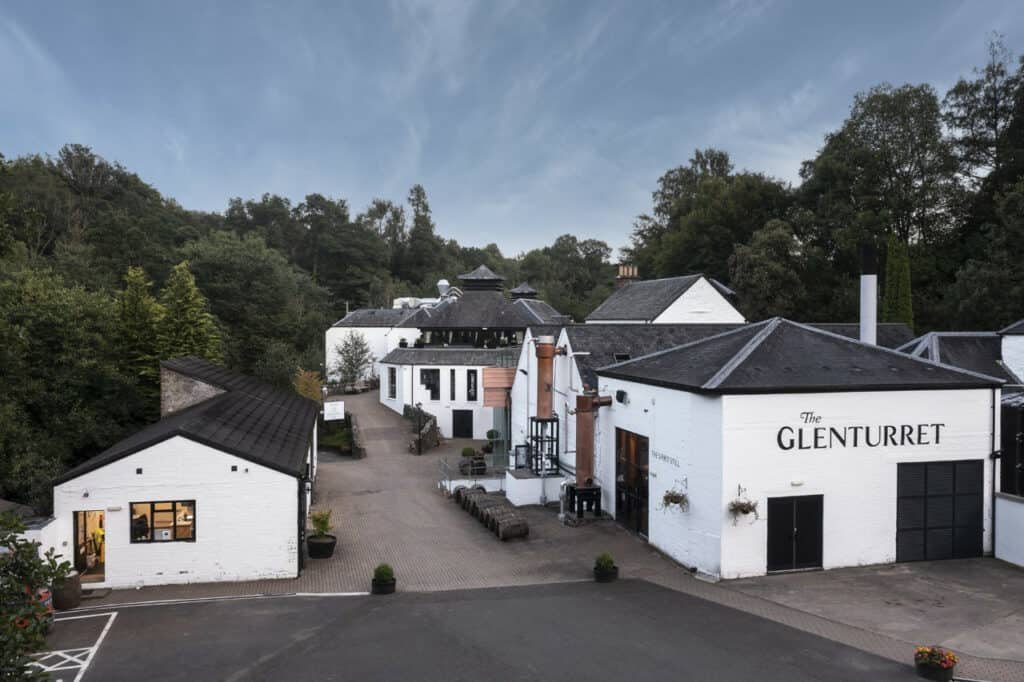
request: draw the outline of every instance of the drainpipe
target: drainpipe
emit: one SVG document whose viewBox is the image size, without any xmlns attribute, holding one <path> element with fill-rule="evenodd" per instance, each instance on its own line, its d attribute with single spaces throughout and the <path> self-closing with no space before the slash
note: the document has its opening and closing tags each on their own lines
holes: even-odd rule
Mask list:
<svg viewBox="0 0 1024 682">
<path fill-rule="evenodd" d="M 996 549 L 996 508 L 997 504 L 996 495 L 996 465 L 1002 453 L 996 449 L 995 433 L 996 427 L 997 412 L 998 407 L 996 403 L 996 390 L 994 387 L 991 391 L 991 405 L 992 419 L 990 433 L 990 459 L 992 463 L 991 482 L 991 535 L 992 553 L 995 557 Z"/>
</svg>

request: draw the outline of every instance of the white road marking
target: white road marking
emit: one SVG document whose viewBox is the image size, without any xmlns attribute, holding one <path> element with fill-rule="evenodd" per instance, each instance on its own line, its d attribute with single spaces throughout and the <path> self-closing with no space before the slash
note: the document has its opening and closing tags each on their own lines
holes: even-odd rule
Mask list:
<svg viewBox="0 0 1024 682">
<path fill-rule="evenodd" d="M 344 592 L 324 593 L 300 592 L 293 595 L 297 597 L 343 597 L 366 596 L 370 594 L 369 592 Z"/>
<path fill-rule="evenodd" d="M 101 617 L 106 616 L 108 619 L 101 633 L 92 647 L 84 647 L 36 653 L 33 657 L 36 659 L 29 665 L 40 669 L 45 672 L 78 671 L 72 682 L 80 682 L 116 618 L 117 612 L 102 613 L 66 616 L 55 618 L 55 623 L 94 617 Z M 63 682 L 63 678 L 58 677 L 55 682 Z"/>
<path fill-rule="evenodd" d="M 104 610 L 109 611 L 114 609 L 175 605 L 198 603 L 261 599 L 275 599 L 297 597 L 344 597 L 365 596 L 371 594 L 367 592 L 336 592 L 332 593 L 300 592 L 301 593 L 259 594 L 210 597 L 173 599 L 129 602 L 76 608 L 73 613 Z"/>
</svg>

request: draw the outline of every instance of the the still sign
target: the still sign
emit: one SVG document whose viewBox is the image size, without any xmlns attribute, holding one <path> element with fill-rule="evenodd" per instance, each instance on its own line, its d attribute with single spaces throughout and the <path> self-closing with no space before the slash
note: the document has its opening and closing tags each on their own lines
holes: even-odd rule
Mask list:
<svg viewBox="0 0 1024 682">
<path fill-rule="evenodd" d="M 330 401 L 324 403 L 324 421 L 343 420 L 345 417 L 345 405 L 344 401 Z"/>
</svg>

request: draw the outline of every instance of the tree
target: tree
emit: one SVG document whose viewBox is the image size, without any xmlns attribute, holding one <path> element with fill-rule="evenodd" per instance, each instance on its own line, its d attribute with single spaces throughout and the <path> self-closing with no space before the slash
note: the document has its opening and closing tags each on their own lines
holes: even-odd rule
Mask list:
<svg viewBox="0 0 1024 682">
<path fill-rule="evenodd" d="M 25 526 L 11 513 L 0 513 L 0 545 L 5 551 L 0 560 L 0 680 L 51 679 L 48 675 L 37 669 L 28 668 L 33 653 L 43 648 L 50 615 L 42 602 L 35 598 L 37 589 L 49 587 L 58 583 L 69 575 L 71 567 L 68 561 L 59 562 L 53 548 L 48 548 L 43 556 L 39 555 L 40 543 L 26 540 L 21 535 Z"/>
<path fill-rule="evenodd" d="M 160 302 L 165 312 L 159 325 L 159 340 L 161 356 L 165 358 L 184 356 L 196 356 L 215 361 L 222 359 L 222 342 L 216 319 L 210 312 L 207 300 L 198 289 L 187 261 L 182 261 L 172 271 L 160 295 Z"/>
<path fill-rule="evenodd" d="M 150 402 L 158 406 L 160 372 L 159 367 L 161 348 L 160 329 L 165 310 L 151 293 L 152 283 L 141 268 L 130 267 L 124 277 L 125 288 L 118 294 L 117 302 L 122 331 L 120 339 L 122 348 L 122 366 L 128 375 L 136 378 Z"/>
<path fill-rule="evenodd" d="M 754 233 L 748 245 L 737 245 L 734 255 L 730 259 L 730 283 L 736 291 L 743 310 L 749 319 L 758 320 L 774 316 L 797 317 L 805 312 L 805 287 L 801 277 L 803 270 L 801 248 L 790 225 L 783 220 L 773 220 Z"/>
<path fill-rule="evenodd" d="M 887 322 L 902 322 L 913 330 L 914 322 L 911 283 L 911 274 L 910 259 L 907 245 L 895 235 L 890 235 L 888 242 L 886 262 L 886 273 L 884 285 L 883 312 L 883 320 Z"/>
<path fill-rule="evenodd" d="M 988 59 L 984 67 L 973 69 L 973 79 L 960 78 L 948 91 L 943 102 L 943 119 L 951 132 L 952 142 L 959 164 L 959 170 L 970 185 L 977 187 L 983 177 L 1002 168 L 1003 160 L 1000 143 L 1012 118 L 1016 96 L 1024 76 L 1024 60 L 1016 67 L 1013 56 L 1006 46 L 1002 34 L 994 33 L 987 44 Z"/>
<path fill-rule="evenodd" d="M 336 347 L 338 358 L 332 370 L 339 378 L 340 383 L 344 386 L 351 386 L 363 378 L 375 359 L 371 352 L 369 345 L 362 333 L 355 331 L 350 331 Z"/>
<path fill-rule="evenodd" d="M 319 373 L 314 371 L 299 368 L 296 372 L 293 381 L 293 387 L 298 394 L 317 402 L 319 402 L 323 399 L 321 388 L 323 382 Z"/>
<path fill-rule="evenodd" d="M 412 223 L 408 233 L 405 264 L 406 269 L 402 274 L 406 280 L 425 288 L 433 283 L 429 281 L 431 273 L 443 268 L 444 261 L 443 256 L 444 242 L 435 233 L 435 226 L 431 217 L 431 211 L 424 188 L 419 183 L 410 189 L 408 200 L 412 215 Z"/>
</svg>

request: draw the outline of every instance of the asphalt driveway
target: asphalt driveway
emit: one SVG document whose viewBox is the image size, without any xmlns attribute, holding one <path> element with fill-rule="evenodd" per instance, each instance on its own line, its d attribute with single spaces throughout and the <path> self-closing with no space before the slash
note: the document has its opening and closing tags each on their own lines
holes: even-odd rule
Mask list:
<svg viewBox="0 0 1024 682">
<path fill-rule="evenodd" d="M 751 615 L 641 581 L 623 581 L 609 585 L 586 583 L 395 595 L 388 597 L 290 597 L 122 609 L 83 680 L 139 680 L 192 682 L 196 680 L 482 680 L 600 680 L 655 679 L 784 682 L 807 682 L 814 680 L 887 682 L 914 679 L 911 668 Z"/>
</svg>

